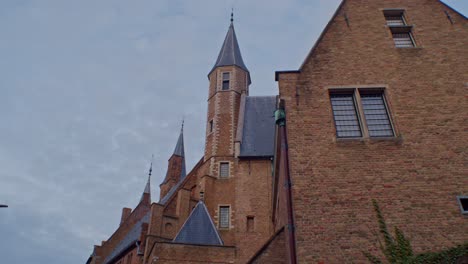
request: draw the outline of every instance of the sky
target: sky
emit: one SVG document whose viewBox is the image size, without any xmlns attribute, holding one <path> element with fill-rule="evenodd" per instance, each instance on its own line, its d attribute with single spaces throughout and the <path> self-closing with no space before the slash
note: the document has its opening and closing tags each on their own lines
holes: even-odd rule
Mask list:
<svg viewBox="0 0 468 264">
<path fill-rule="evenodd" d="M 95 245 L 107 239 L 119 225 L 122 207 L 136 207 L 143 191 L 152 154 L 154 153 L 152 187 L 153 202 L 159 197 L 159 184 L 165 175 L 168 159 L 174 150 L 183 117 L 187 166 L 191 169 L 202 156 L 204 143 L 208 86 L 207 75 L 215 61 L 228 28 L 231 8 L 235 8 L 235 27 L 243 58 L 252 76 L 251 95 L 273 95 L 278 93 L 273 73 L 278 70 L 294 70 L 298 68 L 339 4 L 340 0 L 301 0 L 289 1 L 267 0 L 131 0 L 0 0 L 0 204 L 8 204 L 10 208 L 0 208 L 0 255 L 3 263 L 34 263 L 63 264 L 85 263 Z M 468 15 L 468 0 L 447 0 L 445 2 Z"/>
</svg>

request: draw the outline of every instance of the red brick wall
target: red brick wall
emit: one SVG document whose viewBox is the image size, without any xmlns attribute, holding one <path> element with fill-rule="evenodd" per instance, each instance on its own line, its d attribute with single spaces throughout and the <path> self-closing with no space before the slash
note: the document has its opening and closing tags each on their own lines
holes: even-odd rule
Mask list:
<svg viewBox="0 0 468 264">
<path fill-rule="evenodd" d="M 282 264 L 287 263 L 286 237 L 286 233 L 284 229 L 281 229 L 272 239 L 272 240 L 268 242 L 262 250 L 258 252 L 255 257 L 248 262 L 250 264 Z"/>
<path fill-rule="evenodd" d="M 157 259 L 157 263 L 173 264 L 196 263 L 234 263 L 236 252 L 235 247 L 213 246 L 201 246 L 180 244 L 168 243 L 157 243 L 155 249 L 158 253 Z"/>
<path fill-rule="evenodd" d="M 299 263 L 344 263 L 349 260 L 365 262 L 361 251 L 371 250 L 378 253 L 377 230 L 378 226 L 370 199 L 377 199 L 390 227 L 399 226 L 411 240 L 416 252 L 436 250 L 466 242 L 468 219 L 461 215 L 456 199 L 457 195 L 468 194 L 467 133 L 468 128 L 466 94 L 468 75 L 466 68 L 468 29 L 466 20 L 435 0 L 375 0 L 371 1 L 347 0 L 312 55 L 308 57 L 299 75 L 285 74 L 279 76 L 279 89 L 281 98 L 286 100 L 287 123 L 290 157 Z M 396 139 L 380 140 L 337 140 L 328 90 L 342 86 L 359 87 L 371 86 L 384 87 L 397 135 Z M 408 24 L 414 24 L 413 31 L 418 48 L 396 49 L 382 12 L 384 8 L 405 8 Z M 443 11 L 448 11 L 455 22 L 452 26 Z M 345 13 L 349 20 L 349 28 L 345 20 Z"/>
</svg>

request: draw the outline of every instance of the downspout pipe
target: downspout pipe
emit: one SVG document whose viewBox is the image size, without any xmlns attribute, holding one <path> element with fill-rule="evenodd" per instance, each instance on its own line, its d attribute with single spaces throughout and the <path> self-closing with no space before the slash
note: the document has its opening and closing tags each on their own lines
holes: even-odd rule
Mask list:
<svg viewBox="0 0 468 264">
<path fill-rule="evenodd" d="M 287 140 L 286 119 L 285 111 L 282 102 L 280 102 L 280 107 L 275 113 L 275 117 L 276 123 L 278 127 L 280 138 L 280 144 L 281 156 L 284 163 L 285 183 L 287 203 L 287 219 L 288 223 L 287 228 L 288 232 L 289 252 L 289 264 L 297 264 L 296 247 L 295 229 L 293 213 L 292 192 L 292 183 L 290 175 L 289 163 L 288 144 Z"/>
</svg>

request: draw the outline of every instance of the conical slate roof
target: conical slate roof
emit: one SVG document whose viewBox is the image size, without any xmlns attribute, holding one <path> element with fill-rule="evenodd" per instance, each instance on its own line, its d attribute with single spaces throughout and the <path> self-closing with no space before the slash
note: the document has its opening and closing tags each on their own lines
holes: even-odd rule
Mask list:
<svg viewBox="0 0 468 264">
<path fill-rule="evenodd" d="M 192 211 L 190 215 L 172 242 L 189 244 L 210 245 L 223 245 L 223 242 L 220 237 L 204 203 L 201 200 L 197 205 Z"/>
<path fill-rule="evenodd" d="M 142 201 L 145 193 L 148 194 L 149 194 L 150 198 L 151 201 L 151 190 L 150 181 L 152 173 L 152 162 L 149 169 L 147 184 L 146 182 L 146 184 L 144 190 L 144 191 L 141 197 L 140 202 Z"/>
<path fill-rule="evenodd" d="M 184 148 L 183 131 L 183 123 L 182 125 L 182 126 L 181 130 L 177 143 L 175 147 L 174 152 L 173 154 L 181 157 L 185 157 Z"/>
<path fill-rule="evenodd" d="M 251 84 L 249 71 L 245 65 L 242 58 L 239 46 L 235 32 L 234 27 L 232 19 L 222 47 L 219 54 L 216 62 L 214 66 L 208 75 L 215 70 L 215 68 L 223 66 L 237 66 L 244 70 L 248 73 L 249 77 L 249 84 Z"/>
</svg>

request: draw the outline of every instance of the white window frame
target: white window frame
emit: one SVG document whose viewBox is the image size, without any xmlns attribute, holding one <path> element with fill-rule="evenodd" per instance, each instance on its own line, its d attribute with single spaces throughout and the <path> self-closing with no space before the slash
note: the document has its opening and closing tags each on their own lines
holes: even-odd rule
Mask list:
<svg viewBox="0 0 468 264">
<path fill-rule="evenodd" d="M 218 178 L 221 179 L 229 179 L 231 176 L 231 170 L 230 161 L 220 161 L 218 167 L 219 168 L 218 171 Z M 221 168 L 223 164 L 227 164 L 228 172 L 227 176 L 223 176 L 222 178 L 221 173 Z"/>
<path fill-rule="evenodd" d="M 218 207 L 218 229 L 226 230 L 231 228 L 232 210 L 232 208 L 230 204 L 219 204 Z M 223 226 L 221 226 L 221 209 L 222 207 L 225 208 L 227 207 L 228 209 L 228 223 L 227 227 Z"/>
</svg>

